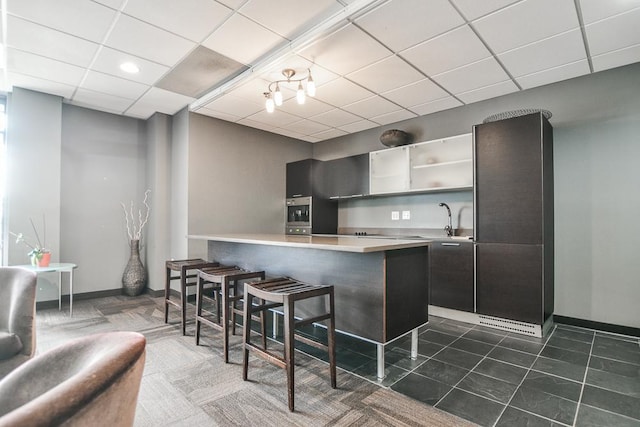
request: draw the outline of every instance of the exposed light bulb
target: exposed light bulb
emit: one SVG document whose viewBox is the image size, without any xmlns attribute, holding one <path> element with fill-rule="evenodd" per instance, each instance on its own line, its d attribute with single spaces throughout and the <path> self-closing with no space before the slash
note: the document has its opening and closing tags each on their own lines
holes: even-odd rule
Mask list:
<svg viewBox="0 0 640 427">
<path fill-rule="evenodd" d="M 305 102 L 305 98 L 306 98 L 304 89 L 303 88 L 302 83 L 300 80 L 298 87 L 296 95 L 296 97 L 298 104 L 304 104 Z"/>
<path fill-rule="evenodd" d="M 309 73 L 306 86 L 307 88 L 307 94 L 313 98 L 316 94 L 316 88 L 315 83 L 311 75 L 310 70 Z"/>
<path fill-rule="evenodd" d="M 283 102 L 283 98 L 281 90 L 280 92 L 279 84 L 276 84 L 276 87 L 274 95 L 275 105 L 280 106 L 281 106 Z"/>
<path fill-rule="evenodd" d="M 266 111 L 269 113 L 273 113 L 275 109 L 274 101 L 269 94 L 268 96 L 267 94 L 266 105 Z"/>
</svg>

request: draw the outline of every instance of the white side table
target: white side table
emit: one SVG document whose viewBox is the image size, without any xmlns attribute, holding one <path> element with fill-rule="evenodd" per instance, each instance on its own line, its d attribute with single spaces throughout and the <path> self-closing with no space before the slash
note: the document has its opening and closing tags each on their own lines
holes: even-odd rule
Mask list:
<svg viewBox="0 0 640 427">
<path fill-rule="evenodd" d="M 58 272 L 59 310 L 61 310 L 62 282 L 62 273 L 64 272 L 69 273 L 69 285 L 70 307 L 70 317 L 72 317 L 73 303 L 73 273 L 77 265 L 72 263 L 50 263 L 49 267 L 35 267 L 31 265 L 19 265 L 18 267 L 24 268 L 33 271 L 37 274 L 52 272 Z"/>
</svg>

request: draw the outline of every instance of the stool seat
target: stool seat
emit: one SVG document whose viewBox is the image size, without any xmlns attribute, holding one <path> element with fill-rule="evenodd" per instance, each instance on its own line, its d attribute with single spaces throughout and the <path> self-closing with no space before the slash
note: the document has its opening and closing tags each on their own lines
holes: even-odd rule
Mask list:
<svg viewBox="0 0 640 427">
<path fill-rule="evenodd" d="M 256 282 L 246 282 L 244 289 L 244 319 L 250 319 L 243 324 L 243 381 L 248 379 L 248 360 L 250 351 L 269 362 L 286 370 L 287 374 L 288 404 L 290 411 L 294 412 L 294 340 L 328 351 L 331 387 L 336 388 L 335 326 L 334 303 L 334 286 L 308 284 L 291 278 L 282 277 Z M 271 353 L 265 348 L 261 349 L 250 341 L 251 319 L 251 313 L 261 312 L 282 305 L 284 314 L 284 357 Z M 328 308 L 325 313 L 321 313 L 314 316 L 300 319 L 294 318 L 295 302 L 315 297 L 328 297 Z M 295 333 L 295 327 L 319 322 L 328 320 L 327 331 L 327 345 Z M 263 301 L 257 305 L 253 305 L 253 297 Z"/>
<path fill-rule="evenodd" d="M 182 335 L 186 335 L 187 288 L 197 285 L 195 281 L 191 281 L 188 279 L 195 279 L 197 274 L 190 272 L 202 268 L 219 266 L 219 262 L 209 261 L 199 258 L 194 259 L 174 260 L 166 260 L 165 265 L 166 270 L 165 291 L 164 318 L 165 323 L 168 323 L 168 313 L 170 304 L 180 309 L 181 313 L 181 321 Z M 180 279 L 180 303 L 170 299 L 171 290 L 170 284 L 172 280 Z M 180 273 L 179 275 L 172 275 L 172 271 L 176 271 Z"/>
<path fill-rule="evenodd" d="M 202 323 L 222 331 L 223 339 L 223 351 L 225 364 L 229 362 L 229 320 L 231 320 L 232 334 L 235 336 L 236 314 L 244 315 L 242 311 L 237 308 L 237 303 L 243 300 L 243 295 L 239 292 L 238 285 L 240 281 L 251 279 L 265 280 L 265 271 L 249 271 L 236 266 L 218 266 L 201 268 L 197 273 L 198 277 L 196 292 L 196 345 L 199 345 L 201 328 Z M 217 321 L 212 320 L 203 309 L 203 304 L 205 297 L 205 284 L 213 284 L 209 289 L 213 291 L 213 296 L 216 302 Z M 263 348 L 266 348 L 266 325 L 262 314 L 260 318 Z M 222 311 L 220 303 L 216 297 L 220 294 L 222 301 Z M 220 315 L 222 313 L 222 320 Z"/>
</svg>

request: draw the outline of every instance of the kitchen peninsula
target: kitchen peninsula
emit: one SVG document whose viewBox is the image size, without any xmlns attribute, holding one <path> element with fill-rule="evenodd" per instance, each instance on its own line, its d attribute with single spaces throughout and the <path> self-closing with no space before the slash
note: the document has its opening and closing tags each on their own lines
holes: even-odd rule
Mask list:
<svg viewBox="0 0 640 427">
<path fill-rule="evenodd" d="M 189 235 L 189 239 L 208 240 L 208 257 L 224 264 L 231 264 L 253 270 L 265 270 L 268 276 L 286 276 L 314 284 L 335 285 L 336 330 L 375 343 L 377 347 L 377 370 L 379 379 L 384 377 L 384 345 L 412 331 L 411 357 L 417 357 L 417 328 L 428 321 L 428 247 L 431 241 L 424 239 L 390 239 L 349 236 L 296 236 L 280 234 L 213 234 L 209 235 Z M 307 305 L 302 310 L 313 312 L 313 307 Z"/>
</svg>

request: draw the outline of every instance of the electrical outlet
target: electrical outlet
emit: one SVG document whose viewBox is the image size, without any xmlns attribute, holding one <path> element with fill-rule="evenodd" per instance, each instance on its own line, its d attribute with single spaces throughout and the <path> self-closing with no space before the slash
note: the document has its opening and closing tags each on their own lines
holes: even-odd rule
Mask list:
<svg viewBox="0 0 640 427">
<path fill-rule="evenodd" d="M 410 211 L 408 210 L 404 211 L 402 211 L 402 219 L 405 220 L 410 220 L 411 216 L 410 215 Z"/>
<path fill-rule="evenodd" d="M 400 212 L 398 211 L 392 211 L 391 214 L 391 220 L 399 220 L 400 218 Z"/>
</svg>

